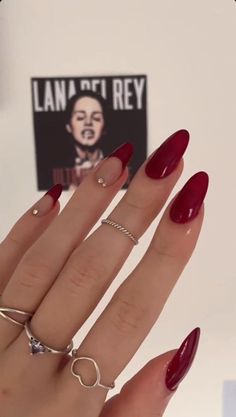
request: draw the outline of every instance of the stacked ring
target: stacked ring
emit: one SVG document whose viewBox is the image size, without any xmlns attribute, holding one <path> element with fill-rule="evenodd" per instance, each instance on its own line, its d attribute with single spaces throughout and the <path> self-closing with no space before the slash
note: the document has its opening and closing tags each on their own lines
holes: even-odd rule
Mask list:
<svg viewBox="0 0 236 417">
<path fill-rule="evenodd" d="M 115 222 L 112 220 L 108 218 L 106 219 L 102 219 L 101 223 L 110 225 L 123 233 L 132 240 L 135 245 L 137 245 L 139 243 L 137 238 L 130 232 L 124 227 L 120 224 Z"/>
<path fill-rule="evenodd" d="M 11 308 L 5 307 L 0 307 L 0 314 L 4 319 L 8 320 L 8 321 L 18 325 L 19 326 L 24 327 L 24 323 L 19 322 L 16 320 L 12 318 L 6 314 L 4 313 L 6 312 L 10 312 L 17 313 L 23 315 L 28 317 L 26 318 L 32 317 L 32 314 L 30 313 L 24 312 L 26 311 Z"/>
<path fill-rule="evenodd" d="M 25 324 L 25 330 L 27 335 L 29 339 L 29 346 L 31 351 L 30 353 L 31 355 L 38 354 L 50 353 L 57 354 L 66 354 L 70 352 L 73 347 L 73 340 L 65 349 L 61 350 L 57 350 L 50 347 L 45 344 L 33 335 L 29 326 L 30 320 L 28 320 Z"/>
</svg>

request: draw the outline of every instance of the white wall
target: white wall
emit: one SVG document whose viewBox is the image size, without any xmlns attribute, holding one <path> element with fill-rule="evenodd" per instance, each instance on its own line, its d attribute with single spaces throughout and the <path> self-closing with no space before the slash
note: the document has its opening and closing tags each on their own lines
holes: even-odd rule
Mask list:
<svg viewBox="0 0 236 417">
<path fill-rule="evenodd" d="M 196 252 L 175 289 L 160 319 L 132 361 L 117 381 L 117 391 L 146 361 L 162 352 L 178 346 L 184 336 L 197 324 L 202 328 L 202 339 L 195 364 L 166 412 L 166 417 L 222 417 L 223 379 L 236 379 L 236 323 L 235 296 L 236 292 L 235 237 L 236 214 L 235 179 L 236 129 L 235 124 L 236 80 L 236 2 L 232 0 L 210 0 L 206 1 L 172 0 L 165 1 L 149 0 L 89 1 L 79 0 L 3 0 L 0 4 L 0 136 L 1 220 L 0 237 L 3 238 L 14 221 L 43 194 L 36 191 L 36 174 L 31 105 L 30 76 L 66 76 L 127 74 L 146 73 L 148 77 L 149 139 L 149 154 L 172 132 L 180 128 L 189 129 L 191 136 L 191 143 L 185 158 L 185 171 L 178 184 L 178 190 L 190 175 L 199 170 L 208 170 L 211 182 L 206 204 L 206 220 Z M 157 222 L 154 222 L 113 285 L 91 318 L 83 329 L 85 333 L 114 290 L 137 262 L 149 242 Z M 60 200 L 63 207 L 70 197 L 70 192 L 64 192 Z M 121 191 L 112 206 L 121 198 Z"/>
</svg>

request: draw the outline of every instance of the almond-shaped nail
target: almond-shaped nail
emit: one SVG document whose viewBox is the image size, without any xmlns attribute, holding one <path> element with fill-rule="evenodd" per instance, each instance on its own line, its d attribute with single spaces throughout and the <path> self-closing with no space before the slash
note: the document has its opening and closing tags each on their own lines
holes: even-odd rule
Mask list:
<svg viewBox="0 0 236 417">
<path fill-rule="evenodd" d="M 96 173 L 96 179 L 99 184 L 104 187 L 114 184 L 120 176 L 128 163 L 133 153 L 133 145 L 127 142 L 123 144 L 110 154 L 104 161 L 101 165 Z"/>
<path fill-rule="evenodd" d="M 45 215 L 46 214 L 54 207 L 62 192 L 62 188 L 63 188 L 61 184 L 56 184 L 48 190 L 42 198 L 33 206 L 32 213 L 35 216 L 40 217 Z"/>
<path fill-rule="evenodd" d="M 183 342 L 170 363 L 169 364 L 167 369 L 166 378 L 165 382 L 168 389 L 171 390 L 175 390 L 186 375 L 190 368 L 195 357 L 197 351 L 200 335 L 200 328 L 195 328 L 186 338 Z"/>
<path fill-rule="evenodd" d="M 188 145 L 189 141 L 189 133 L 186 129 L 181 129 L 173 134 L 167 139 L 162 144 L 156 151 L 152 157 L 148 162 L 145 167 L 145 171 L 148 177 L 155 179 L 159 179 L 164 178 L 171 174 L 177 166 L 185 151 Z"/>
<path fill-rule="evenodd" d="M 177 223 L 185 223 L 194 219 L 197 215 L 201 207 L 208 189 L 209 178 L 206 172 L 198 172 L 190 178 L 183 188 L 178 194 L 176 198 L 172 204 L 170 211 L 170 216 L 171 220 Z"/>
</svg>

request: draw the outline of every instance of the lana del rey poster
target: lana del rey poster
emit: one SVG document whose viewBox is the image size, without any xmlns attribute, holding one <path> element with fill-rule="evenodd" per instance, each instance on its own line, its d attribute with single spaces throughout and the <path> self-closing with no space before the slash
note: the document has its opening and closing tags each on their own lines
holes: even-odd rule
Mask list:
<svg viewBox="0 0 236 417">
<path fill-rule="evenodd" d="M 96 165 L 99 161 L 107 156 L 117 147 L 126 142 L 133 143 L 135 150 L 134 154 L 129 164 L 129 177 L 123 188 L 126 188 L 138 168 L 146 160 L 147 150 L 147 77 L 142 75 L 123 76 L 75 77 L 43 77 L 31 79 L 33 116 L 36 162 L 36 167 L 38 190 L 46 190 L 57 183 L 61 183 L 64 190 L 75 190 L 83 179 Z"/>
</svg>

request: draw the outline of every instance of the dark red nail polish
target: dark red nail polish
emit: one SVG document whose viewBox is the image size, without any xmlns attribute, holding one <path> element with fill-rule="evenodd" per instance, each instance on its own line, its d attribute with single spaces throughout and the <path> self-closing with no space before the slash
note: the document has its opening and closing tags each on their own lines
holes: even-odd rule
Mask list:
<svg viewBox="0 0 236 417">
<path fill-rule="evenodd" d="M 53 199 L 53 207 L 56 203 L 56 202 L 60 196 L 62 192 L 62 188 L 63 188 L 61 184 L 57 184 L 55 185 L 49 189 L 45 195 L 50 195 Z"/>
<path fill-rule="evenodd" d="M 165 383 L 169 390 L 175 390 L 179 384 L 183 379 L 186 375 L 190 368 L 195 357 L 199 341 L 200 335 L 200 328 L 195 328 L 187 337 L 181 345 L 169 365 L 167 370 Z"/>
<path fill-rule="evenodd" d="M 125 168 L 125 167 L 128 163 L 133 153 L 133 146 L 132 144 L 127 142 L 127 143 L 122 144 L 122 145 L 114 150 L 109 156 L 110 157 L 116 157 L 120 159 L 121 160 L 123 169 Z"/>
<path fill-rule="evenodd" d="M 174 222 L 179 223 L 185 223 L 191 220 L 196 217 L 204 200 L 208 187 L 209 179 L 207 173 L 203 172 L 198 172 L 188 180 L 188 181 L 179 193 L 173 203 L 170 210 L 170 217 Z"/>
<path fill-rule="evenodd" d="M 176 168 L 186 149 L 188 145 L 189 141 L 189 132 L 183 129 L 176 132 L 169 137 L 156 151 L 152 157 L 148 162 L 145 167 L 145 171 L 148 177 L 155 179 L 160 179 L 165 177 L 169 175 Z"/>
</svg>

